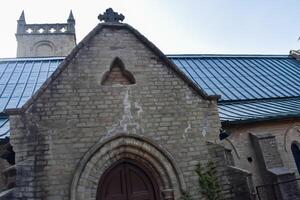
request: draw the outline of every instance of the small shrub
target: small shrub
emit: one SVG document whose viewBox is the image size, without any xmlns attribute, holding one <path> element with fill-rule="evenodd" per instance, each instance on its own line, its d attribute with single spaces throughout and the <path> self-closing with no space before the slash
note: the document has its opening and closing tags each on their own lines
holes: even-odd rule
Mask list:
<svg viewBox="0 0 300 200">
<path fill-rule="evenodd" d="M 180 199 L 183 200 L 192 200 L 191 196 L 188 192 L 184 191 L 183 193 L 182 191 L 182 195 Z"/>
<path fill-rule="evenodd" d="M 218 183 L 218 179 L 216 175 L 217 173 L 216 167 L 214 163 L 213 162 L 209 162 L 204 169 L 200 162 L 196 167 L 196 172 L 198 176 L 198 180 L 201 194 L 202 194 L 209 200 L 220 200 L 222 199 L 220 193 L 220 187 Z"/>
</svg>

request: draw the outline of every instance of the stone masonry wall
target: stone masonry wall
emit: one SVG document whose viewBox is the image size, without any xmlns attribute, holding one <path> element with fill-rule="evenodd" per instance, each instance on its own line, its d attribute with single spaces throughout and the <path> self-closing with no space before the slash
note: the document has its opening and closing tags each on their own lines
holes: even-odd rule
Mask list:
<svg viewBox="0 0 300 200">
<path fill-rule="evenodd" d="M 0 175 L 0 192 L 6 189 L 7 185 L 6 184 L 6 181 L 7 183 L 5 175 L 2 173 Z M 4 172 L 3 171 L 10 166 L 8 162 L 5 160 L 0 158 L 0 172 Z"/>
<path fill-rule="evenodd" d="M 285 120 L 269 122 L 260 122 L 235 126 L 224 127 L 232 133 L 228 139 L 230 141 L 223 141 L 224 145 L 228 148 L 232 149 L 232 154 L 234 158 L 235 165 L 240 168 L 250 171 L 253 175 L 253 178 L 255 186 L 267 184 L 267 180 L 262 180 L 263 174 L 259 168 L 259 159 L 254 151 L 255 149 L 251 141 L 249 132 L 258 136 L 268 134 L 275 136 L 276 143 L 279 153 L 279 155 L 273 155 L 281 158 L 283 164 L 286 168 L 295 173 L 296 176 L 300 176 L 299 175 L 291 150 L 291 146 L 292 142 L 300 142 L 300 135 L 298 130 L 299 128 L 300 120 L 292 119 L 294 120 Z"/>
<path fill-rule="evenodd" d="M 224 200 L 251 200 L 255 197 L 253 196 L 254 190 L 253 185 L 252 174 L 247 171 L 233 166 L 228 163 L 227 160 L 224 147 L 222 145 L 210 143 L 208 142 L 209 153 L 211 157 L 211 161 L 216 165 L 217 173 L 218 178 L 221 191 L 221 198 Z"/>
<path fill-rule="evenodd" d="M 75 170 L 83 156 L 98 142 L 110 138 L 119 133 L 138 135 L 151 139 L 155 145 L 168 152 L 183 175 L 186 186 L 194 198 L 199 195 L 195 171 L 195 163 L 208 161 L 206 140 L 214 140 L 218 138 L 220 125 L 216 102 L 204 100 L 195 92 L 132 34 L 127 29 L 112 29 L 106 28 L 101 31 L 84 47 L 80 51 L 67 67 L 42 95 L 36 100 L 24 114 L 10 116 L 11 124 L 11 142 L 16 153 L 16 162 L 20 164 L 17 173 L 16 199 L 48 199 L 63 200 L 70 198 L 70 189 Z M 126 69 L 134 76 L 136 83 L 131 85 L 121 85 L 105 86 L 101 85 L 103 75 L 110 69 L 110 65 L 116 57 L 121 59 Z M 179 199 L 180 190 L 175 198 Z"/>
<path fill-rule="evenodd" d="M 75 35 L 73 34 L 39 34 L 41 35 L 35 34 L 32 35 L 28 34 L 24 34 L 22 35 L 16 35 L 17 41 L 18 42 L 17 49 L 17 57 L 38 57 L 61 56 L 67 56 L 74 47 L 75 47 L 76 43 Z"/>
</svg>

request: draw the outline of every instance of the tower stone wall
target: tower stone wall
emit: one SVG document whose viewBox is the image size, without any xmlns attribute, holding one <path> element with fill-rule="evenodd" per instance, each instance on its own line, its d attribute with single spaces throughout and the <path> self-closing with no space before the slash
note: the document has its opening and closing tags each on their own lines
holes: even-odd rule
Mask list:
<svg viewBox="0 0 300 200">
<path fill-rule="evenodd" d="M 67 23 L 49 24 L 26 24 L 24 12 L 23 11 L 18 21 L 16 37 L 17 41 L 17 57 L 38 57 L 61 56 L 67 56 L 71 50 L 75 47 L 76 43 L 75 26 L 75 20 L 71 11 Z"/>
</svg>

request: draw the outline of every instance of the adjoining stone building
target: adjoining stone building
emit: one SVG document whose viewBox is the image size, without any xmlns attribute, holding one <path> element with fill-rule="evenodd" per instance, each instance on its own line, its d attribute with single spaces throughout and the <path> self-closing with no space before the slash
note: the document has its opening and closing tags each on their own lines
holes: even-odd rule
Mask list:
<svg viewBox="0 0 300 200">
<path fill-rule="evenodd" d="M 99 199 L 180 199 L 185 191 L 194 199 L 205 199 L 199 192 L 198 179 L 194 168 L 199 162 L 203 164 L 213 161 L 217 167 L 219 181 L 224 199 L 299 199 L 296 178 L 299 174 L 296 163 L 300 163 L 298 143 L 300 139 L 299 134 L 300 99 L 299 81 L 300 62 L 296 59 L 298 51 L 293 51 L 290 56 L 220 55 L 165 55 L 153 44 L 131 26 L 120 22 L 125 17 L 108 9 L 99 19 L 105 21 L 98 25 L 76 46 L 75 21 L 71 12 L 67 24 L 26 24 L 24 13 L 20 17 L 16 36 L 18 41 L 18 59 L 0 59 L 0 89 L 3 87 L 0 97 L 1 115 L 0 140 L 5 146 L 1 157 L 11 162 L 3 170 L 5 187 L 0 195 L 4 199 Z M 254 186 L 266 185 L 258 188 L 258 197 Z"/>
</svg>

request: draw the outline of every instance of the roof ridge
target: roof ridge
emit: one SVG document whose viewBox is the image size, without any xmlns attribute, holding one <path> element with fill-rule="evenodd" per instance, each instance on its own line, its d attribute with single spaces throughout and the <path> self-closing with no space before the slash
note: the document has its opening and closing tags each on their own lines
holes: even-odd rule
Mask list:
<svg viewBox="0 0 300 200">
<path fill-rule="evenodd" d="M 7 61 L 37 61 L 42 60 L 40 61 L 49 60 L 62 60 L 66 58 L 64 57 L 52 56 L 54 57 L 24 57 L 8 58 L 0 58 L 0 62 Z"/>
<path fill-rule="evenodd" d="M 257 57 L 266 58 L 293 58 L 288 54 L 166 54 L 167 57 L 174 58 L 178 57 L 182 58 L 183 57 L 242 57 L 240 58 L 246 57 L 253 58 Z"/>
</svg>

